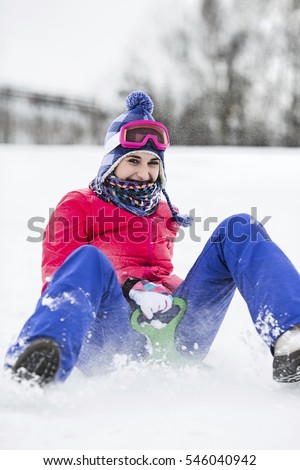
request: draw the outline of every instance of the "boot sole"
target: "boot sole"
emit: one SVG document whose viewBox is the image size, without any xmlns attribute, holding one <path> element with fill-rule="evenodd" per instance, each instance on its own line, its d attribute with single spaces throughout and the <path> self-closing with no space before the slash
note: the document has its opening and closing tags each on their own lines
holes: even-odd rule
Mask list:
<svg viewBox="0 0 300 470">
<path fill-rule="evenodd" d="M 60 351 L 58 345 L 51 339 L 40 338 L 33 341 L 21 354 L 12 368 L 14 376 L 20 383 L 25 380 L 43 386 L 54 380 L 60 364 Z"/>
<path fill-rule="evenodd" d="M 287 383 L 300 382 L 300 350 L 298 350 L 288 355 L 279 356 L 275 356 L 273 362 L 273 379 L 278 382 Z"/>
</svg>

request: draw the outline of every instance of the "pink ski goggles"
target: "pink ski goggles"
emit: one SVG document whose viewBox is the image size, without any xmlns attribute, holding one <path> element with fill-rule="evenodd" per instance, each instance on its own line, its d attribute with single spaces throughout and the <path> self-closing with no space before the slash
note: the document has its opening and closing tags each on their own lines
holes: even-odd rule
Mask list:
<svg viewBox="0 0 300 470">
<path fill-rule="evenodd" d="M 149 120 L 136 120 L 128 123 L 122 126 L 119 132 L 109 139 L 105 145 L 105 153 L 107 154 L 119 145 L 120 145 L 124 148 L 128 148 L 139 149 L 146 145 L 146 144 L 150 139 L 158 150 L 165 150 L 170 144 L 170 140 L 167 128 L 160 122 Z"/>
</svg>

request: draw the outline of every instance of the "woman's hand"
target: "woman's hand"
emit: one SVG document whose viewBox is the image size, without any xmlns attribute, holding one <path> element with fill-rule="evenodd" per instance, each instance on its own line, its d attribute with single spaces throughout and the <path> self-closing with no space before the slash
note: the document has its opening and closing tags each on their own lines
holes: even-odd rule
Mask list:
<svg viewBox="0 0 300 470">
<path fill-rule="evenodd" d="M 166 312 L 172 307 L 172 303 L 173 299 L 171 295 L 166 293 L 149 292 L 144 290 L 139 290 L 132 288 L 129 293 L 129 297 L 136 302 L 139 306 L 144 315 L 150 320 L 153 318 L 153 314 L 160 311 L 162 313 Z"/>
</svg>

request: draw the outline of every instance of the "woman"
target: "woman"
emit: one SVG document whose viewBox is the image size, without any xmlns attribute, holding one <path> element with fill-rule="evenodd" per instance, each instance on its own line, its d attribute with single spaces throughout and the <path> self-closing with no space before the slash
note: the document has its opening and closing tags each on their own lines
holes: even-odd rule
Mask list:
<svg viewBox="0 0 300 470">
<path fill-rule="evenodd" d="M 153 103 L 144 92 L 133 92 L 126 99 L 127 110 L 115 119 L 108 130 L 105 141 L 105 155 L 97 176 L 87 188 L 68 193 L 59 203 L 47 227 L 43 244 L 42 270 L 44 283 L 43 292 L 34 313 L 25 324 L 16 342 L 8 351 L 6 365 L 18 380 L 35 380 L 41 385 L 54 381 L 64 381 L 75 366 L 87 373 L 93 373 L 102 365 L 110 361 L 116 352 L 143 358 L 148 354 L 145 337 L 134 331 L 130 323 L 130 314 L 137 305 L 144 316 L 144 322 L 150 322 L 157 314 L 166 324 L 174 315 L 173 297 L 180 298 L 186 302 L 186 312 L 175 330 L 176 349 L 183 356 L 201 360 L 207 354 L 220 326 L 237 286 L 247 303 L 254 325 L 274 356 L 273 379 L 283 382 L 300 381 L 300 275 L 281 250 L 273 243 L 263 227 L 246 214 L 232 216 L 219 224 L 184 281 L 173 273 L 172 257 L 174 240 L 179 226 L 189 226 L 192 222 L 188 217 L 180 215 L 171 202 L 166 191 L 166 179 L 164 153 L 170 143 L 167 128 L 152 117 Z"/>
</svg>

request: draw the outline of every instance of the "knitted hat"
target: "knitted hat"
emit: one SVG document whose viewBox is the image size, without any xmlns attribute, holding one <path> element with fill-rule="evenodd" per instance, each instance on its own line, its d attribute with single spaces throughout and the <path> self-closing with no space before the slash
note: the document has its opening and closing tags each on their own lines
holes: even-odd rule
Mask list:
<svg viewBox="0 0 300 470">
<path fill-rule="evenodd" d="M 134 91 L 127 96 L 126 101 L 126 111 L 117 117 L 111 124 L 107 132 L 103 145 L 109 147 L 109 143 L 120 130 L 122 126 L 130 122 L 140 120 L 150 120 L 154 121 L 152 114 L 154 106 L 150 97 L 145 93 L 141 91 Z M 137 154 L 137 149 L 124 148 L 120 145 L 105 153 L 98 175 L 103 182 L 107 175 L 111 173 L 125 156 L 132 153 Z M 150 139 L 148 142 L 138 150 L 141 151 L 146 151 L 160 158 L 160 182 L 162 189 L 166 187 L 166 177 L 164 165 L 164 151 L 158 150 L 154 145 Z"/>
<path fill-rule="evenodd" d="M 146 144 L 138 150 L 133 148 L 124 148 L 120 144 L 110 150 L 110 141 L 120 130 L 122 126 L 130 122 L 140 120 L 155 120 L 152 115 L 154 106 L 150 97 L 145 93 L 141 91 L 134 91 L 127 96 L 126 101 L 126 111 L 117 117 L 111 124 L 107 132 L 104 142 L 104 147 L 108 149 L 103 158 L 97 177 L 97 183 L 100 187 L 107 176 L 113 172 L 116 167 L 125 156 L 138 153 L 138 151 L 148 152 L 158 157 L 160 162 L 160 171 L 159 173 L 160 185 L 174 218 L 180 225 L 185 226 L 191 225 L 191 218 L 188 216 L 181 216 L 174 208 L 165 189 L 167 180 L 166 176 L 164 160 L 164 151 L 157 149 L 150 139 Z"/>
</svg>

